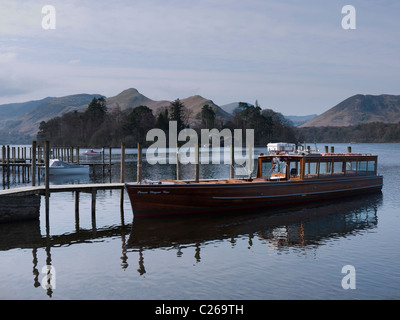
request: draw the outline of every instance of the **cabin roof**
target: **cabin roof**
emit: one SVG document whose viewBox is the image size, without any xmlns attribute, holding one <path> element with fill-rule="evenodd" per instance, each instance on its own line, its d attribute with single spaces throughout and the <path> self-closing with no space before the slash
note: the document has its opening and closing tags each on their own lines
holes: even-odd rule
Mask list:
<svg viewBox="0 0 400 320">
<path fill-rule="evenodd" d="M 273 157 L 290 158 L 320 160 L 328 160 L 326 159 L 347 161 L 356 160 L 369 160 L 376 159 L 377 155 L 368 154 L 354 153 L 270 153 L 268 154 L 260 154 L 258 157 L 262 159 L 275 158 Z"/>
</svg>

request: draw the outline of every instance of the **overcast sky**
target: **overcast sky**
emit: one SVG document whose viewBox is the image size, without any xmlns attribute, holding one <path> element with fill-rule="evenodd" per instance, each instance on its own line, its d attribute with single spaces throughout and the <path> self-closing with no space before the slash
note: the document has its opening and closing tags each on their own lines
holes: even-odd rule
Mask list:
<svg viewBox="0 0 400 320">
<path fill-rule="evenodd" d="M 0 0 L 0 103 L 20 102 L 52 96 L 62 96 L 80 93 L 97 93 L 111 97 L 128 88 L 135 88 L 152 100 L 173 100 L 198 94 L 222 105 L 237 101 L 257 102 L 264 108 L 271 108 L 286 115 L 320 114 L 353 94 L 400 94 L 400 0 L 371 1 L 303 0 L 122 0 L 118 1 L 92 0 L 44 1 Z M 342 7 L 349 4 L 355 8 L 356 29 L 344 29 Z M 48 14 L 41 12 L 44 5 L 52 5 L 56 11 L 55 29 L 43 29 L 42 19 L 49 25 Z"/>
</svg>

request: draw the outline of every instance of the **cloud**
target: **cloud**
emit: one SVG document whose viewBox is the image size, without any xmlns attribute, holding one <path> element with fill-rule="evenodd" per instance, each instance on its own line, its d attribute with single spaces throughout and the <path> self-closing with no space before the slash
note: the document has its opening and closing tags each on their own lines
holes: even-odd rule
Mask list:
<svg viewBox="0 0 400 320">
<path fill-rule="evenodd" d="M 394 1 L 377 2 L 356 0 L 352 2 L 357 11 L 357 30 L 346 31 L 341 28 L 341 5 L 335 1 L 321 2 L 316 0 L 306 1 L 223 0 L 219 1 L 205 0 L 193 1 L 179 0 L 95 1 L 91 0 L 51 1 L 56 10 L 56 30 L 42 30 L 41 25 L 43 3 L 3 0 L 0 4 L 0 61 L 0 78 L 3 85 L 1 95 L 38 98 L 84 92 L 114 95 L 129 87 L 134 87 L 152 99 L 171 99 L 197 94 L 203 95 L 220 104 L 241 100 L 253 102 L 257 99 L 262 105 L 274 107 L 279 111 L 289 113 L 302 112 L 319 113 L 355 93 L 378 91 L 396 94 L 400 65 L 399 23 L 397 17 L 400 5 Z"/>
</svg>

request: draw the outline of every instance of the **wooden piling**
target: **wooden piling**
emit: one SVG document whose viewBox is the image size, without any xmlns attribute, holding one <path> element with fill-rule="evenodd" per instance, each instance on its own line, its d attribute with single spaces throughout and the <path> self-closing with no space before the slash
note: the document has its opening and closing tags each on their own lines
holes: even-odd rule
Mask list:
<svg viewBox="0 0 400 320">
<path fill-rule="evenodd" d="M 198 142 L 195 146 L 195 182 L 199 182 L 199 145 Z"/>
<path fill-rule="evenodd" d="M 92 225 L 95 230 L 96 227 L 96 214 L 95 216 L 96 210 L 96 196 L 97 192 L 96 188 L 93 188 L 91 193 L 92 195 L 91 215 L 92 217 Z"/>
<path fill-rule="evenodd" d="M 102 168 L 102 179 L 104 179 L 105 167 L 105 153 L 104 146 L 101 151 Z"/>
<path fill-rule="evenodd" d="M 3 144 L 2 149 L 2 164 L 5 164 L 6 162 L 6 148 Z M 2 182 L 4 187 L 5 183 L 5 177 L 6 173 L 5 168 L 6 167 L 2 166 Z"/>
<path fill-rule="evenodd" d="M 112 180 L 112 174 L 111 170 L 112 162 L 112 147 L 109 147 L 109 165 L 108 169 L 109 177 L 109 181 L 111 184 Z"/>
<path fill-rule="evenodd" d="M 75 221 L 76 231 L 79 231 L 79 205 L 80 191 L 76 191 L 74 192 L 75 194 Z"/>
<path fill-rule="evenodd" d="M 7 145 L 7 149 L 6 162 L 7 181 L 7 185 L 9 186 L 10 182 L 10 147 L 11 146 Z"/>
<path fill-rule="evenodd" d="M 31 173 L 32 179 L 32 186 L 35 186 L 36 184 L 36 141 L 32 141 L 32 146 L 31 159 L 32 175 Z"/>
<path fill-rule="evenodd" d="M 47 200 L 48 198 L 50 193 L 49 192 L 49 181 L 50 175 L 49 171 L 50 153 L 50 145 L 49 141 L 46 141 L 45 144 L 45 191 L 46 189 L 45 194 Z"/>
<path fill-rule="evenodd" d="M 178 144 L 176 144 L 176 179 L 179 180 L 180 180 L 180 157 Z"/>
<path fill-rule="evenodd" d="M 123 183 L 124 183 L 125 169 L 125 144 L 123 141 L 121 144 L 121 165 L 120 182 Z M 120 194 L 120 205 L 121 209 L 123 207 L 124 199 L 124 191 L 125 190 L 121 189 Z"/>
<path fill-rule="evenodd" d="M 142 144 L 139 142 L 138 141 L 137 148 L 138 155 L 137 166 L 137 183 L 141 183 L 142 177 Z"/>
<path fill-rule="evenodd" d="M 123 183 L 124 183 L 125 169 L 125 144 L 123 141 L 121 144 L 121 165 L 120 182 Z"/>
<path fill-rule="evenodd" d="M 249 146 L 249 175 L 248 175 L 250 180 L 251 176 L 252 178 L 253 164 L 253 151 L 251 143 Z"/>
<path fill-rule="evenodd" d="M 234 179 L 234 147 L 233 140 L 231 145 L 230 152 L 230 179 Z"/>
</svg>

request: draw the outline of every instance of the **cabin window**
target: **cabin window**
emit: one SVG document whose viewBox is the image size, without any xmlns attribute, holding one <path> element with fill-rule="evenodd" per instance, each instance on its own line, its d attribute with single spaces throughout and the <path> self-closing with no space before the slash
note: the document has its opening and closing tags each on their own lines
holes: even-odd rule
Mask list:
<svg viewBox="0 0 400 320">
<path fill-rule="evenodd" d="M 330 176 L 332 173 L 332 162 L 330 161 L 323 161 L 319 162 L 319 177 L 323 177 Z"/>
<path fill-rule="evenodd" d="M 305 163 L 304 174 L 304 178 L 314 178 L 318 177 L 319 172 L 318 167 L 319 162 L 307 162 Z"/>
<path fill-rule="evenodd" d="M 345 171 L 344 162 L 342 161 L 335 161 L 333 164 L 333 171 L 332 173 L 336 176 L 340 175 L 344 175 L 344 169 Z"/>
<path fill-rule="evenodd" d="M 350 161 L 346 162 L 346 174 L 347 176 L 356 175 L 357 169 L 357 162 L 355 161 Z"/>
<path fill-rule="evenodd" d="M 291 160 L 290 163 L 289 174 L 289 178 L 299 178 L 300 176 L 300 162 L 299 160 L 295 161 Z"/>
<path fill-rule="evenodd" d="M 273 157 L 273 162 L 271 171 L 271 175 L 270 179 L 282 179 L 286 178 L 286 170 L 287 164 L 286 160 L 281 159 L 277 157 L 275 157 L 274 159 Z"/>
<path fill-rule="evenodd" d="M 376 161 L 368 161 L 367 164 L 367 170 L 368 174 L 376 174 Z"/>
<path fill-rule="evenodd" d="M 358 163 L 358 167 L 357 174 L 360 175 L 364 175 L 368 174 L 368 162 L 366 161 L 359 161 Z"/>
<path fill-rule="evenodd" d="M 262 176 L 268 178 L 271 176 L 271 170 L 272 168 L 271 161 L 262 161 L 262 165 L 261 170 Z"/>
</svg>

